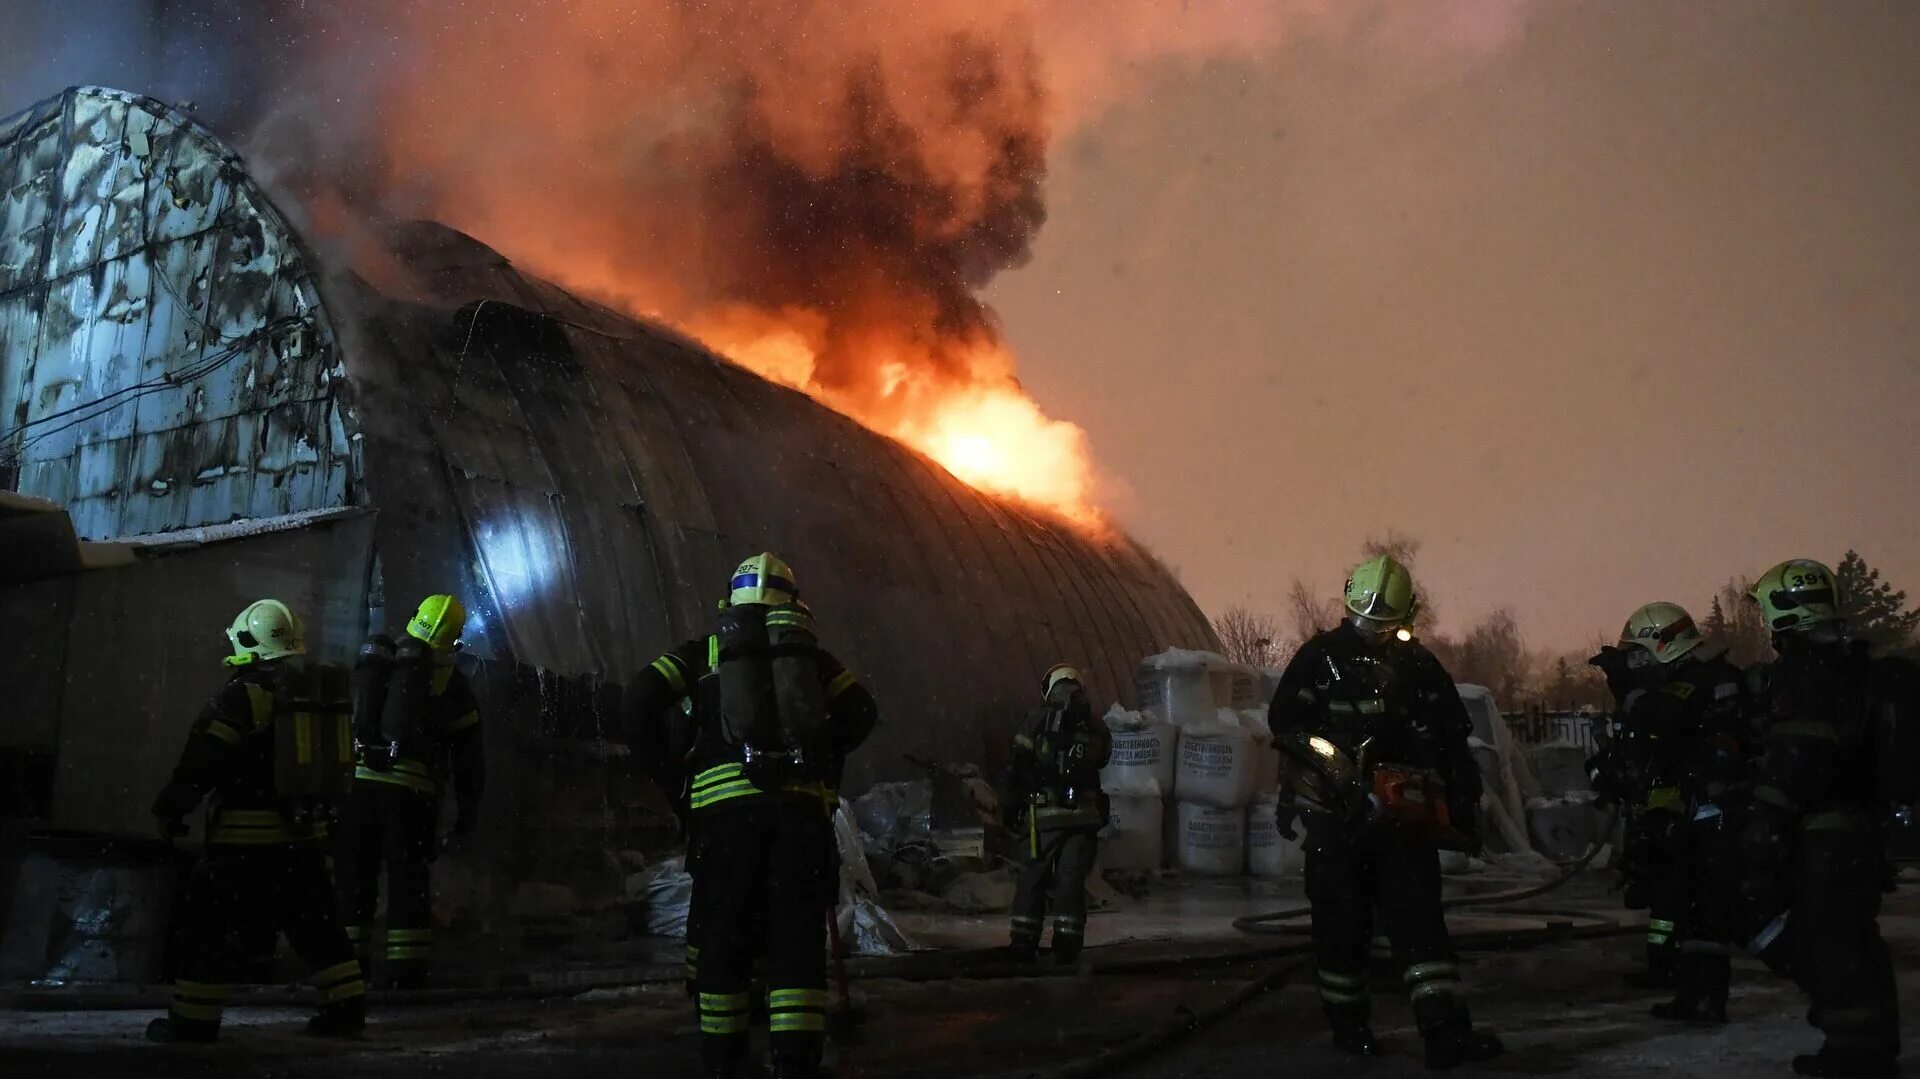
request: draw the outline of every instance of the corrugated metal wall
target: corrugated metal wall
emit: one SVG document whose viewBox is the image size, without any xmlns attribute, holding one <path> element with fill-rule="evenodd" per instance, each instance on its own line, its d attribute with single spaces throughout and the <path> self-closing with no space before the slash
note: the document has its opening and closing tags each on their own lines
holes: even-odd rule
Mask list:
<svg viewBox="0 0 1920 1079">
<path fill-rule="evenodd" d="M 223 633 L 236 612 L 261 595 L 276 595 L 302 614 L 315 655 L 350 655 L 364 633 L 373 514 L 362 513 L 299 529 L 180 551 L 137 565 L 0 589 L 0 626 L 6 626 L 8 647 L 0 651 L 0 682 L 9 688 L 0 747 L 48 747 L 58 751 L 50 825 L 58 830 L 145 836 L 154 830 L 148 809 L 179 756 L 190 723 L 231 672 L 219 662 L 229 649 Z"/>
<path fill-rule="evenodd" d="M 298 242 L 228 149 L 189 119 L 147 98 L 92 87 L 67 93 L 0 122 L 0 459 L 0 484 L 65 504 L 83 539 L 133 535 L 348 503 L 353 475 L 351 425 L 336 397 L 340 361 Z"/>
</svg>

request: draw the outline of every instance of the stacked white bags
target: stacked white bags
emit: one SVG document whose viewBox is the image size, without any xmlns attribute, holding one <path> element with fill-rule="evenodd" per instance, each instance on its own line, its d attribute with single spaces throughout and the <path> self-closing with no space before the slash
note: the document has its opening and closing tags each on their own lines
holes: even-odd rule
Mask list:
<svg viewBox="0 0 1920 1079">
<path fill-rule="evenodd" d="M 1102 789 L 1110 798 L 1110 820 L 1101 833 L 1101 864 L 1103 868 L 1130 871 L 1155 871 L 1163 866 L 1163 794 L 1173 788 L 1177 738 L 1176 728 L 1156 716 L 1122 710 L 1116 703 L 1104 719 L 1114 739 L 1111 761 L 1101 772 Z"/>
<path fill-rule="evenodd" d="M 1136 688 L 1142 711 L 1177 726 L 1183 726 L 1189 719 L 1210 717 L 1217 708 L 1214 679 L 1216 669 L 1230 692 L 1230 681 L 1225 670 L 1226 660 L 1211 653 L 1173 649 L 1142 660 L 1136 675 Z"/>
<path fill-rule="evenodd" d="M 1196 875 L 1233 876 L 1247 873 L 1252 841 L 1263 875 L 1298 872 L 1298 849 L 1276 838 L 1273 820 L 1279 765 L 1266 724 L 1266 709 L 1278 673 L 1232 663 L 1215 654 L 1174 649 L 1143 660 L 1135 676 L 1142 712 L 1109 711 L 1107 719 L 1115 737 L 1113 762 L 1102 772 L 1103 786 L 1113 800 L 1113 821 L 1108 827 L 1102 863 L 1110 868 L 1141 868 L 1149 846 L 1143 834 L 1155 811 L 1145 803 L 1150 790 L 1170 796 L 1173 806 L 1159 807 L 1165 828 L 1161 864 Z"/>
</svg>

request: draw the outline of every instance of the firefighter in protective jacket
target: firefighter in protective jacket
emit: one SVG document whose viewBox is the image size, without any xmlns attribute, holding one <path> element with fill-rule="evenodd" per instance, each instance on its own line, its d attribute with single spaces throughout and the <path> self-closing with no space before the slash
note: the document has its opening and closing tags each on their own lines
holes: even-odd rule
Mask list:
<svg viewBox="0 0 1920 1079">
<path fill-rule="evenodd" d="M 1649 936 L 1650 964 L 1660 948 L 1673 948 L 1675 999 L 1653 1007 L 1654 1017 L 1684 1021 L 1724 1024 L 1729 983 L 1737 835 L 1747 796 L 1747 759 L 1751 751 L 1741 672 L 1725 660 L 1723 646 L 1708 644 L 1688 613 L 1677 604 L 1658 602 L 1642 606 L 1629 617 L 1621 639 L 1637 641 L 1657 665 L 1656 687 L 1638 697 L 1626 722 L 1630 729 L 1650 733 L 1652 750 L 1643 800 L 1636 812 L 1643 840 L 1668 850 L 1665 876 L 1653 889 Z"/>
<path fill-rule="evenodd" d="M 825 920 L 837 896 L 836 851 L 831 820 L 845 758 L 869 736 L 878 718 L 872 697 L 815 638 L 812 615 L 800 601 L 792 572 L 778 557 L 762 553 L 739 564 L 713 635 L 686 643 L 656 659 L 629 687 L 627 724 L 634 753 L 656 778 L 671 775 L 677 765 L 688 775 L 689 855 L 700 940 L 694 976 L 706 1076 L 739 1076 L 749 1049 L 751 966 L 758 955 L 766 956 L 768 1023 L 776 1077 L 818 1076 L 826 1028 Z"/>
<path fill-rule="evenodd" d="M 188 879 L 175 926 L 176 981 L 168 1016 L 148 1025 L 148 1038 L 163 1042 L 216 1041 L 232 980 L 245 959 L 239 942 L 258 929 L 283 933 L 311 970 L 320 1010 L 306 1028 L 315 1035 L 349 1036 L 364 1028 L 365 984 L 337 914 L 325 847 L 329 800 L 351 789 L 351 751 L 347 674 L 343 669 L 307 663 L 300 621 L 278 600 L 262 599 L 242 610 L 227 631 L 233 646 L 231 678 L 201 711 L 170 780 L 151 808 L 168 840 L 187 834 L 183 819 L 205 800 L 209 803 L 204 853 Z"/>
<path fill-rule="evenodd" d="M 1889 1076 L 1896 1075 L 1900 1041 L 1895 970 L 1877 924 L 1885 875 L 1883 829 L 1893 806 L 1920 798 L 1920 672 L 1907 660 L 1874 657 L 1844 633 L 1832 571 L 1812 560 L 1791 560 L 1769 569 L 1750 592 L 1773 635 L 1776 659 L 1752 671 L 1750 683 L 1763 732 L 1763 753 L 1755 769 L 1750 810 L 1741 837 L 1741 935 L 1770 966 L 1789 972 L 1812 1001 L 1808 1020 L 1826 1036 L 1820 1051 L 1793 1060 L 1796 1073 L 1812 1076 Z"/>
<path fill-rule="evenodd" d="M 1053 955 L 1059 964 L 1075 962 L 1084 940 L 1086 913 L 1085 882 L 1097 855 L 1097 833 L 1107 820 L 1106 798 L 1100 788 L 1099 770 L 1109 762 L 1113 738 L 1102 720 L 1092 713 L 1078 670 L 1063 664 L 1050 668 L 1043 680 L 1043 706 L 1035 711 L 1013 742 L 1005 823 L 1019 837 L 1027 859 L 1019 875 L 1011 917 L 1011 950 L 1015 961 L 1030 962 L 1036 957 L 1050 900 L 1053 912 Z"/>
<path fill-rule="evenodd" d="M 1627 909 L 1649 911 L 1645 968 L 1628 974 L 1627 983 L 1641 989 L 1669 988 L 1673 985 L 1677 944 L 1674 937 L 1679 897 L 1670 893 L 1678 823 L 1672 807 L 1648 807 L 1654 769 L 1661 750 L 1661 730 L 1646 722 L 1651 715 L 1636 705 L 1660 683 L 1664 671 L 1645 641 L 1633 637 L 1630 624 L 1617 645 L 1606 646 L 1588 662 L 1602 671 L 1616 703 L 1606 743 L 1588 763 L 1588 775 L 1602 801 L 1621 808 L 1624 841 L 1619 867 Z"/>
<path fill-rule="evenodd" d="M 426 596 L 398 639 L 378 634 L 362 645 L 355 669 L 355 727 L 359 752 L 355 793 L 343 818 L 337 855 L 342 903 L 348 933 L 364 965 L 375 952 L 372 928 L 382 870 L 388 879 L 385 930 L 381 948 L 383 981 L 397 988 L 423 988 L 429 975 L 432 943 L 429 868 L 443 845 L 439 833 L 441 787 L 451 777 L 458 807 L 447 845 L 462 841 L 475 828 L 484 780 L 482 730 L 477 702 L 466 676 L 454 663 L 466 615 L 464 607 L 453 595 Z"/>
<path fill-rule="evenodd" d="M 1280 831 L 1290 837 L 1295 816 L 1305 824 L 1306 875 L 1321 997 L 1338 1047 L 1362 1056 L 1379 1054 L 1371 1028 L 1367 973 L 1376 910 L 1402 969 L 1431 1069 L 1495 1056 L 1503 1049 L 1497 1037 L 1474 1029 L 1459 995 L 1459 976 L 1442 915 L 1438 851 L 1443 847 L 1474 849 L 1481 780 L 1467 742 L 1473 725 L 1446 670 L 1410 633 L 1415 604 L 1411 575 L 1398 561 L 1384 555 L 1355 567 L 1346 585 L 1346 620 L 1303 644 L 1282 676 L 1268 714 L 1276 745 L 1291 764 L 1280 807 Z"/>
</svg>

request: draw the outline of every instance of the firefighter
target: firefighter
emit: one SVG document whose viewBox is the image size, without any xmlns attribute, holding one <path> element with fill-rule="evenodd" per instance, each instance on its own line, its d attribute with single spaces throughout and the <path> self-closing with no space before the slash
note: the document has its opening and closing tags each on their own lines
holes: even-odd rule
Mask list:
<svg viewBox="0 0 1920 1079">
<path fill-rule="evenodd" d="M 1021 840 L 1027 859 L 1019 875 L 1011 917 L 1011 956 L 1020 963 L 1036 959 L 1050 897 L 1053 914 L 1053 956 L 1061 966 L 1075 963 L 1084 941 L 1086 914 L 1085 882 L 1097 854 L 1097 833 L 1107 820 L 1107 800 L 1100 788 L 1099 770 L 1110 760 L 1113 739 L 1104 722 L 1092 713 L 1078 670 L 1061 663 L 1051 668 L 1042 679 L 1043 702 L 1013 741 L 1005 824 Z"/>
<path fill-rule="evenodd" d="M 362 645 L 355 670 L 355 724 L 359 753 L 355 792 L 346 814 L 336 855 L 347 931 L 364 965 L 370 962 L 374 946 L 372 927 L 382 870 L 388 879 L 382 972 L 384 983 L 401 989 L 424 988 L 431 968 L 430 866 L 439 852 L 464 840 L 475 828 L 485 776 L 479 708 L 468 680 L 454 662 L 466 616 L 464 606 L 452 595 L 426 596 L 398 639 L 377 634 Z M 456 818 L 445 842 L 439 836 L 441 786 L 450 777 L 454 783 Z"/>
<path fill-rule="evenodd" d="M 1357 566 L 1346 583 L 1344 622 L 1306 642 L 1288 665 L 1270 706 L 1269 721 L 1276 745 L 1292 763 L 1282 792 L 1279 828 L 1291 838 L 1295 816 L 1305 825 L 1306 876 L 1320 992 L 1337 1047 L 1364 1057 L 1381 1052 L 1371 1028 L 1367 972 L 1376 909 L 1401 968 L 1431 1069 L 1496 1057 L 1503 1049 L 1498 1037 L 1474 1029 L 1459 995 L 1459 976 L 1443 920 L 1439 848 L 1474 849 L 1481 780 L 1467 741 L 1473 725 L 1445 668 L 1411 634 L 1415 600 L 1411 575 L 1399 561 L 1384 555 Z"/>
<path fill-rule="evenodd" d="M 1740 905 L 1748 947 L 1772 966 L 1790 973 L 1810 999 L 1809 1022 L 1826 1036 L 1820 1051 L 1794 1059 L 1793 1071 L 1808 1076 L 1895 1076 L 1900 1048 L 1896 986 L 1891 958 L 1877 926 L 1885 869 L 1882 830 L 1893 806 L 1920 796 L 1920 671 L 1906 659 L 1870 657 L 1863 643 L 1849 639 L 1840 617 L 1833 573 L 1819 562 L 1801 559 L 1781 563 L 1764 573 L 1750 592 L 1771 632 L 1776 659 L 1755 668 L 1749 679 L 1763 733 L 1763 752 L 1754 774 L 1751 805 L 1741 836 Z"/>
<path fill-rule="evenodd" d="M 1675 897 L 1666 888 L 1672 877 L 1677 816 L 1669 809 L 1647 807 L 1660 730 L 1635 720 L 1635 706 L 1660 679 L 1661 668 L 1646 644 L 1624 631 L 1618 644 L 1603 647 L 1588 663 L 1601 669 L 1616 703 L 1606 744 L 1588 763 L 1589 777 L 1603 802 L 1622 807 L 1623 839 L 1619 868 L 1627 910 L 1648 910 L 1645 968 L 1628 974 L 1627 983 L 1639 989 L 1664 989 L 1673 986 L 1677 949 L 1674 934 L 1679 911 Z"/>
<path fill-rule="evenodd" d="M 193 725 L 178 764 L 152 807 L 161 835 L 170 841 L 188 833 L 183 819 L 205 799 L 210 803 L 204 852 L 188 878 L 177 917 L 176 980 L 168 1016 L 151 1022 L 146 1035 L 158 1042 L 214 1042 L 218 1036 L 224 1005 L 238 969 L 246 960 L 242 943 L 261 927 L 284 934 L 310 970 L 320 1006 L 306 1031 L 323 1036 L 353 1036 L 365 1026 L 365 982 L 338 917 L 326 856 L 326 792 L 351 788 L 351 756 L 346 747 L 349 706 L 346 671 L 305 661 L 305 640 L 299 619 L 280 601 L 264 598 L 245 607 L 226 630 L 234 652 L 224 662 L 235 669 L 225 686 L 206 704 Z M 287 759 L 303 740 L 307 759 L 296 764 Z M 332 778 L 306 783 L 330 763 Z M 341 745 L 337 759 L 329 760 L 326 748 Z"/>
<path fill-rule="evenodd" d="M 694 972 L 705 1075 L 712 1077 L 740 1076 L 748 1053 L 751 967 L 757 955 L 766 955 L 768 1024 L 776 1078 L 818 1076 L 826 1027 L 825 919 L 837 896 L 836 851 L 831 818 L 845 758 L 865 740 L 877 721 L 873 698 L 831 654 L 819 647 L 789 566 L 768 552 L 738 565 L 713 635 L 681 644 L 638 674 L 628 690 L 626 723 L 633 752 L 657 776 L 668 770 L 657 763 L 663 757 L 686 766 L 694 892 L 700 936 Z"/>
<path fill-rule="evenodd" d="M 1638 643 L 1657 665 L 1656 687 L 1636 698 L 1627 721 L 1627 728 L 1655 734 L 1638 818 L 1655 821 L 1666 850 L 1665 875 L 1657 886 L 1650 924 L 1649 957 L 1657 946 L 1672 947 L 1674 998 L 1653 1008 L 1655 1018 L 1724 1024 L 1729 983 L 1737 827 L 1746 802 L 1748 744 L 1742 672 L 1724 659 L 1724 646 L 1707 643 L 1688 612 L 1675 603 L 1657 602 L 1640 607 L 1628 619 L 1621 638 Z"/>
</svg>

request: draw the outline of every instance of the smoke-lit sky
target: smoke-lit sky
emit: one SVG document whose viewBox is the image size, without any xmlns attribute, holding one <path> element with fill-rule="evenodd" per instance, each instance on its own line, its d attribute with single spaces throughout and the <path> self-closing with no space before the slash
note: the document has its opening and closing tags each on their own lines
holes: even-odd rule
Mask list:
<svg viewBox="0 0 1920 1079">
<path fill-rule="evenodd" d="M 933 341 L 903 364 L 935 397 L 957 385 L 1001 392 L 999 359 L 954 359 L 952 286 L 982 282 L 1039 408 L 1086 428 L 1114 515 L 1173 564 L 1204 607 L 1276 609 L 1295 575 L 1331 595 L 1364 537 L 1395 529 L 1422 539 L 1421 580 L 1451 630 L 1507 604 L 1537 647 L 1576 648 L 1655 597 L 1701 606 L 1720 582 L 1797 554 L 1834 560 L 1850 545 L 1920 594 L 1920 4 L 1497 0 L 1437 4 L 1365 0 L 922 0 L 661 0 L 573 4 L 258 0 L 10 0 L 0 12 L 0 114 L 80 80 L 199 100 L 209 123 L 261 127 L 335 166 L 342 185 L 467 228 L 536 269 L 703 329 L 841 323 L 832 340 L 864 340 L 874 317 L 933 297 L 941 311 L 883 329 L 883 341 Z M 851 408 L 899 379 L 816 342 L 811 368 L 827 399 Z M 826 277 L 777 259 L 780 253 L 868 251 Z M 1045 142 L 1044 216 L 1027 203 L 1026 138 Z M 878 176 L 900 208 L 879 215 L 859 186 Z M 884 86 L 852 110 L 829 87 Z M 796 186 L 810 214 L 793 233 Z"/>
<path fill-rule="evenodd" d="M 1256 60 L 1173 66 L 1055 149 L 1047 222 L 1029 267 L 1003 276 L 991 290 L 1030 389 L 1048 409 L 1087 428 L 1102 466 L 1128 486 L 1120 515 L 1178 569 L 1204 607 L 1276 608 L 1293 574 L 1333 591 L 1364 535 L 1394 527 L 1423 539 L 1422 579 L 1451 627 L 1508 604 L 1536 646 L 1571 647 L 1616 629 L 1633 606 L 1659 597 L 1702 606 L 1718 582 L 1802 553 L 1834 561 L 1850 545 L 1920 596 L 1920 5 L 1719 2 L 1541 5 L 1503 47 L 1453 71 L 1411 68 L 1397 51 L 1366 40 L 1304 40 Z"/>
</svg>

